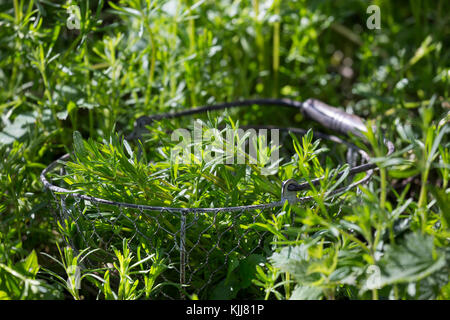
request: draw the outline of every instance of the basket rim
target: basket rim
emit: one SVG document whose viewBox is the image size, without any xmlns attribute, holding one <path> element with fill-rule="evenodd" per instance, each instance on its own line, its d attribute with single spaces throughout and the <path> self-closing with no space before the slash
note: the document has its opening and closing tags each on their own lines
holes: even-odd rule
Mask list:
<svg viewBox="0 0 450 320">
<path fill-rule="evenodd" d="M 129 203 L 109 200 L 87 195 L 54 185 L 47 177 L 47 174 L 58 166 L 64 164 L 70 157 L 72 153 L 67 153 L 62 156 L 48 165 L 40 174 L 40 179 L 44 186 L 44 188 L 61 195 L 66 194 L 81 199 L 97 203 L 141 210 L 152 211 L 161 211 L 185 213 L 194 212 L 226 212 L 245 211 L 271 208 L 276 207 L 282 207 L 287 200 L 283 197 L 285 190 L 281 190 L 281 200 L 267 203 L 250 205 L 223 207 L 212 208 L 202 207 L 188 207 L 180 208 L 176 207 L 154 206 Z M 365 151 L 355 146 L 357 150 L 368 163 L 359 165 L 351 168 L 348 174 L 349 176 L 366 171 L 366 175 L 363 178 L 344 187 L 339 188 L 330 193 L 330 195 L 350 190 L 359 185 L 364 183 L 370 179 L 376 166 L 375 164 L 369 162 L 370 158 Z M 306 196 L 302 197 L 297 197 L 293 200 L 289 200 L 289 204 L 304 203 L 315 199 L 313 196 Z M 389 150 L 388 155 L 393 152 L 392 142 L 387 144 Z M 313 180 L 318 183 L 325 178 L 323 177 Z M 338 139 L 343 143 L 347 142 L 335 136 L 329 136 Z M 291 179 L 282 182 L 283 185 Z"/>
<path fill-rule="evenodd" d="M 345 135 L 354 135 L 360 138 L 364 137 L 363 133 L 367 128 L 362 118 L 326 104 L 316 99 L 308 99 L 302 102 L 289 99 L 259 98 L 221 103 L 188 109 L 172 113 L 155 114 L 150 116 L 142 116 L 136 120 L 134 131 L 128 136 L 132 139 L 139 137 L 139 131 L 149 124 L 155 121 L 192 115 L 200 113 L 237 107 L 248 107 L 255 104 L 269 106 L 275 105 L 292 108 L 301 111 L 304 115 L 327 128 Z M 190 212 L 229 212 L 264 209 L 283 206 L 286 202 L 290 204 L 301 203 L 314 200 L 313 196 L 296 197 L 296 192 L 309 189 L 313 185 L 318 185 L 325 177 L 321 177 L 302 183 L 298 183 L 293 179 L 289 179 L 282 182 L 280 200 L 269 203 L 239 206 L 210 208 L 200 207 L 181 208 L 143 205 L 108 200 L 82 194 L 56 186 L 47 180 L 46 174 L 64 161 L 68 160 L 71 154 L 67 153 L 53 162 L 43 170 L 40 176 L 40 180 L 44 184 L 44 188 L 60 194 L 69 194 L 74 197 L 98 203 L 142 210 L 157 211 L 179 212 L 183 214 Z M 359 147 L 333 135 L 324 134 L 319 132 L 314 132 L 313 135 L 319 138 L 324 138 L 333 142 L 345 144 L 349 147 L 356 149 L 367 163 L 351 167 L 347 174 L 352 176 L 358 173 L 366 172 L 365 176 L 359 180 L 348 185 L 325 193 L 325 195 L 332 195 L 347 191 L 369 180 L 377 166 L 371 160 L 368 154 Z M 384 138 L 383 140 L 388 149 L 387 156 L 391 155 L 394 151 L 394 146 L 392 142 Z M 277 127 L 279 129 L 304 134 L 306 130 L 299 128 L 289 128 Z M 269 128 L 275 126 L 265 126 Z"/>
</svg>

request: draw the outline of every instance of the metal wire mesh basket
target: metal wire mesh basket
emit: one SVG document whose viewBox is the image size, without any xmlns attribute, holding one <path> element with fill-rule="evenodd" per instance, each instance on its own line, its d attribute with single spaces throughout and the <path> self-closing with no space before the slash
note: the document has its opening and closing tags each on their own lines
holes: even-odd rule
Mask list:
<svg viewBox="0 0 450 320">
<path fill-rule="evenodd" d="M 71 248 L 100 248 L 103 255 L 90 256 L 88 262 L 94 266 L 105 265 L 107 261 L 112 261 L 111 244 L 126 238 L 132 247 L 138 243 L 144 243 L 149 252 L 158 252 L 162 261 L 170 267 L 160 275 L 165 282 L 179 283 L 180 287 L 166 287 L 158 292 L 165 298 L 175 298 L 184 297 L 186 292 L 206 295 L 205 289 L 225 277 L 231 253 L 239 253 L 240 258 L 245 258 L 254 253 L 269 252 L 271 238 L 267 236 L 267 232 L 252 228 L 244 228 L 262 221 L 262 215 L 280 212 L 280 207 L 263 206 L 259 209 L 242 208 L 234 210 L 213 209 L 209 210 L 175 210 L 171 208 L 151 208 L 144 206 L 130 206 L 126 204 L 110 204 L 99 202 L 94 199 L 87 200 L 70 194 L 64 194 L 52 191 L 54 199 L 54 206 L 58 219 L 65 229 L 72 229 L 72 233 L 65 237 Z"/>
<path fill-rule="evenodd" d="M 297 197 L 297 191 L 306 189 L 321 180 L 300 184 L 293 180 L 288 180 L 283 183 L 279 201 L 245 206 L 217 208 L 185 208 L 159 207 L 112 201 L 78 193 L 53 184 L 48 177 L 50 173 L 58 171 L 61 176 L 65 175 L 64 164 L 71 156 L 67 154 L 49 165 L 41 174 L 41 180 L 53 197 L 52 206 L 60 225 L 60 229 L 68 245 L 77 250 L 88 247 L 101 249 L 85 261 L 94 266 L 107 266 L 114 258 L 111 248 L 112 244 L 124 239 L 128 240 L 131 247 L 135 250 L 139 244 L 144 244 L 148 251 L 157 254 L 162 262 L 169 267 L 160 275 L 162 282 L 176 285 L 161 286 L 155 293 L 155 297 L 177 299 L 193 293 L 205 298 L 217 284 L 226 277 L 229 265 L 235 254 L 245 258 L 255 254 L 270 255 L 272 248 L 272 236 L 266 230 L 256 227 L 273 214 L 277 215 L 285 210 L 286 201 L 293 205 L 313 200 L 312 197 Z M 351 153 L 358 153 L 361 157 L 361 165 L 351 167 L 349 176 L 362 172 L 367 172 L 363 178 L 333 191 L 332 194 L 340 194 L 368 181 L 372 175 L 375 166 L 369 162 L 369 158 L 366 153 L 348 143 Z M 320 137 L 340 143 L 347 143 L 338 137 L 315 133 Z M 304 130 L 292 128 L 289 130 L 302 134 Z M 240 105 L 250 105 L 256 101 L 249 101 Z M 264 103 L 273 105 L 277 102 L 272 100 Z M 297 102 L 292 102 L 292 106 L 299 107 Z M 291 216 L 290 219 L 293 225 L 295 216 Z M 194 110 L 205 111 L 205 107 Z M 227 104 L 222 107 L 228 107 L 234 104 Z M 172 113 L 166 117 L 175 117 Z M 158 115 L 158 119 L 165 117 Z"/>
</svg>

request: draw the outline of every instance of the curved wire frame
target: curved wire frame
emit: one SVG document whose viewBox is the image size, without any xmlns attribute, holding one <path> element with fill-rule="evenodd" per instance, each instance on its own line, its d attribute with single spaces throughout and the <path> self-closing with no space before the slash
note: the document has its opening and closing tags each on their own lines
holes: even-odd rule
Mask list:
<svg viewBox="0 0 450 320">
<path fill-rule="evenodd" d="M 53 162 L 46 168 L 42 172 L 40 178 L 45 188 L 60 194 L 69 194 L 74 197 L 102 204 L 112 205 L 125 208 L 131 208 L 143 210 L 174 212 L 232 212 L 246 210 L 266 209 L 276 207 L 283 206 L 288 197 L 286 193 L 309 189 L 311 185 L 316 186 L 326 177 L 317 178 L 300 184 L 296 183 L 290 183 L 288 187 L 285 180 L 281 192 L 281 200 L 263 204 L 211 208 L 199 207 L 185 208 L 171 207 L 153 206 L 113 201 L 78 193 L 71 190 L 54 185 L 45 176 L 59 165 L 61 165 L 70 158 L 70 154 L 66 154 Z M 376 166 L 375 164 L 369 162 L 370 158 L 366 152 L 336 136 L 316 132 L 314 135 L 317 138 L 324 138 L 337 143 L 345 144 L 357 150 L 361 157 L 366 163 L 353 167 L 348 172 L 348 177 L 362 172 L 366 172 L 365 176 L 359 180 L 348 185 L 329 192 L 327 195 L 333 195 L 348 191 L 363 183 L 367 182 L 371 177 Z M 289 198 L 289 204 L 302 203 L 314 200 L 313 196 Z M 282 128 L 271 126 L 264 126 L 264 128 L 276 128 L 289 131 L 293 133 L 304 134 L 305 130 L 298 128 Z M 388 155 L 394 151 L 393 145 L 390 141 L 386 141 L 388 148 Z M 342 176 L 346 172 L 339 172 L 335 178 Z"/>
</svg>

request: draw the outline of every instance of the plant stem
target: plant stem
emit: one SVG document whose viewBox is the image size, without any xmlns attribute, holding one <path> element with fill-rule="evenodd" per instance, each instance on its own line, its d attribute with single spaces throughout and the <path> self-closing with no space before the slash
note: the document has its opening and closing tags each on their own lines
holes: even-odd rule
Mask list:
<svg viewBox="0 0 450 320">
<path fill-rule="evenodd" d="M 145 107 L 148 107 L 150 100 L 152 86 L 153 84 L 155 67 L 156 57 L 156 51 L 154 38 L 153 33 L 151 29 L 150 24 L 148 20 L 148 16 L 147 15 L 144 19 L 145 26 L 148 31 L 150 40 L 151 48 L 151 56 L 150 67 L 148 72 L 147 85 L 145 96 Z M 151 7 L 150 8 L 149 6 L 148 11 L 150 11 Z"/>
<path fill-rule="evenodd" d="M 279 96 L 278 95 L 279 88 L 279 72 L 280 50 L 279 51 L 280 44 L 280 21 L 276 21 L 274 24 L 273 47 L 273 65 L 274 79 L 274 83 L 272 89 L 273 93 L 271 94 L 275 97 Z M 276 0 L 275 4 L 275 13 L 279 18 L 280 20 L 280 0 Z"/>
<path fill-rule="evenodd" d="M 387 183 L 386 174 L 386 169 L 384 168 L 380 168 L 380 177 L 381 183 L 380 202 L 380 206 L 381 210 L 384 210 L 385 208 L 386 196 Z"/>
<path fill-rule="evenodd" d="M 256 43 L 257 51 L 257 58 L 259 65 L 257 70 L 262 71 L 264 68 L 264 37 L 263 37 L 261 28 L 262 28 L 261 24 L 259 20 L 259 0 L 254 0 L 253 2 L 253 6 L 255 17 L 254 16 L 255 30 Z"/>
<path fill-rule="evenodd" d="M 377 289 L 373 289 L 372 292 L 372 299 L 374 300 L 378 300 L 378 291 Z"/>
</svg>

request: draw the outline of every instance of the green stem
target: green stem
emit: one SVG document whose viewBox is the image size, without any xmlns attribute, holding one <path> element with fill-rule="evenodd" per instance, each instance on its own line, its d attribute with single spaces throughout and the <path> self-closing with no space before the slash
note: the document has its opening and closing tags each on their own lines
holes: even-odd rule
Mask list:
<svg viewBox="0 0 450 320">
<path fill-rule="evenodd" d="M 279 78 L 279 73 L 280 49 L 279 51 L 280 43 L 280 22 L 276 21 L 274 24 L 273 47 L 273 64 L 274 80 L 273 89 L 272 87 L 273 92 L 273 96 L 276 97 L 278 96 Z M 279 18 L 280 14 L 280 2 L 281 1 L 277 0 L 275 4 L 275 13 Z"/>
<path fill-rule="evenodd" d="M 151 56 L 150 67 L 148 76 L 147 81 L 147 85 L 145 97 L 145 106 L 143 107 L 147 107 L 150 101 L 151 91 L 153 83 L 154 77 L 155 68 L 156 56 L 156 50 L 154 38 L 150 25 L 148 18 L 149 17 L 145 17 L 144 20 L 145 26 L 148 31 L 150 39 L 151 49 Z M 154 4 L 150 4 L 149 11 L 152 9 L 153 5 Z"/>
<path fill-rule="evenodd" d="M 155 65 L 156 57 L 156 53 L 153 35 L 150 29 L 150 27 L 148 23 L 147 24 L 150 36 L 151 45 L 151 49 L 152 53 L 151 54 L 151 59 L 149 73 L 147 80 L 147 87 L 146 92 L 145 107 L 147 107 L 150 101 L 151 91 L 154 78 Z"/>
<path fill-rule="evenodd" d="M 89 55 L 87 44 L 87 40 L 84 44 L 84 59 L 85 67 L 86 71 L 85 74 L 87 81 L 86 89 L 87 99 L 88 103 L 92 103 L 92 96 L 91 83 L 89 67 L 90 66 Z M 88 111 L 89 131 L 91 137 L 95 136 L 94 135 L 94 122 L 93 109 L 89 109 Z"/>
<path fill-rule="evenodd" d="M 290 298 L 290 291 L 291 293 L 290 286 L 290 273 L 286 272 L 285 279 L 286 283 L 285 288 L 285 292 L 286 300 L 289 300 Z"/>
<path fill-rule="evenodd" d="M 378 291 L 377 289 L 373 289 L 372 292 L 372 299 L 374 300 L 378 300 Z"/>
<path fill-rule="evenodd" d="M 420 209 L 424 208 L 424 207 L 426 203 L 426 185 L 428 178 L 429 170 L 427 169 L 423 172 L 422 177 L 422 183 L 419 198 L 418 202 L 418 206 Z"/>
<path fill-rule="evenodd" d="M 380 175 L 381 185 L 380 202 L 380 206 L 381 210 L 384 210 L 385 208 L 386 196 L 387 185 L 386 170 L 385 168 L 380 168 Z"/>
<path fill-rule="evenodd" d="M 422 182 L 418 203 L 418 210 L 421 218 L 422 230 L 424 232 L 426 228 L 427 223 L 427 219 L 426 208 L 425 209 L 426 203 L 426 194 L 427 190 L 426 186 L 428 178 L 429 171 L 427 167 L 423 173 L 422 178 Z"/>
<path fill-rule="evenodd" d="M 259 13 L 259 0 L 254 0 L 253 5 L 255 16 L 254 22 L 255 24 L 255 34 L 256 40 L 257 54 L 257 58 L 259 65 L 259 71 L 262 71 L 264 67 L 264 39 L 262 33 L 262 28 L 261 24 L 258 19 Z"/>
<path fill-rule="evenodd" d="M 189 17 L 190 17 L 188 26 L 189 48 L 189 54 L 192 55 L 196 53 L 196 48 L 195 27 L 195 23 L 193 18 L 192 20 L 192 13 L 190 9 L 189 10 Z M 195 66 L 193 63 L 190 67 L 192 68 L 191 73 L 192 78 L 187 82 L 189 86 L 190 95 L 191 103 L 192 105 L 196 106 L 197 104 L 195 89 L 195 83 L 197 82 L 195 70 Z"/>
</svg>

